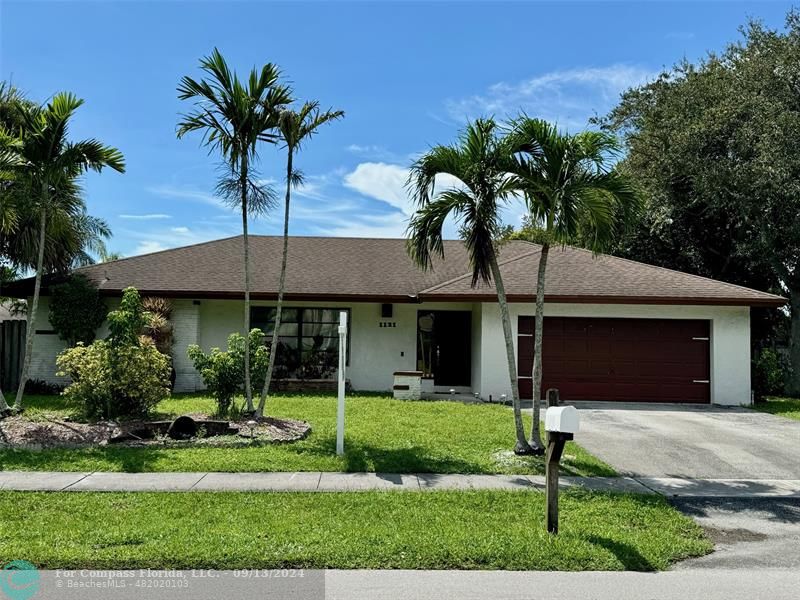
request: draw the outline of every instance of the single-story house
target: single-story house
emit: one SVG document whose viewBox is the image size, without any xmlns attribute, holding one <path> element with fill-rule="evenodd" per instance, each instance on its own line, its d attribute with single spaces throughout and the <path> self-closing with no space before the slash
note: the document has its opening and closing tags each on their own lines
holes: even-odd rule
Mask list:
<svg viewBox="0 0 800 600">
<path fill-rule="evenodd" d="M 280 334 L 280 377 L 316 379 L 335 378 L 339 311 L 349 311 L 348 379 L 355 390 L 391 390 L 396 371 L 423 371 L 438 391 L 454 390 L 496 400 L 511 395 L 498 302 L 492 284 L 473 287 L 467 252 L 460 241 L 445 241 L 445 257 L 424 273 L 411 262 L 402 239 L 294 237 L 290 239 L 284 316 Z M 547 270 L 544 340 L 543 388 L 559 388 L 562 399 L 710 403 L 725 405 L 750 404 L 750 308 L 783 306 L 784 298 L 731 284 L 570 247 L 552 249 Z M 185 355 L 187 346 L 224 347 L 228 335 L 243 328 L 242 236 L 238 236 L 80 268 L 76 270 L 94 281 L 103 295 L 118 298 L 125 287 L 134 286 L 143 294 L 173 299 L 174 359 L 177 391 L 201 390 L 203 382 Z M 541 247 L 522 240 L 503 244 L 499 260 L 510 307 L 522 396 L 530 398 L 536 275 Z M 252 324 L 269 332 L 277 295 L 282 241 L 279 237 L 251 236 Z M 43 297 L 36 331 L 31 377 L 56 382 L 55 356 L 65 345 L 48 327 L 48 297 Z M 8 291 L 22 297 L 31 295 L 32 279 L 14 283 Z"/>
</svg>

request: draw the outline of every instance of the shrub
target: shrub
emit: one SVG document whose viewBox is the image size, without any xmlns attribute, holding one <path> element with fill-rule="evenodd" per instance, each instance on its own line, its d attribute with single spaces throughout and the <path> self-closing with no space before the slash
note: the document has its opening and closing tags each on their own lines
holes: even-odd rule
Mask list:
<svg viewBox="0 0 800 600">
<path fill-rule="evenodd" d="M 753 362 L 753 388 L 755 393 L 756 401 L 761 401 L 765 396 L 776 395 L 780 395 L 784 392 L 784 388 L 786 380 L 786 375 L 790 366 L 787 360 L 775 350 L 771 348 L 763 348 L 757 354 Z"/>
<path fill-rule="evenodd" d="M 234 396 L 244 387 L 244 359 L 245 337 L 238 333 L 233 333 L 228 338 L 226 352 L 214 347 L 208 355 L 197 345 L 190 345 L 187 352 L 189 358 L 200 373 L 206 387 L 215 397 L 220 415 L 229 414 Z M 251 377 L 253 389 L 260 389 L 263 385 L 269 360 L 269 352 L 264 343 L 264 333 L 257 328 L 250 331 L 250 355 Z"/>
<path fill-rule="evenodd" d="M 76 405 L 90 418 L 142 417 L 147 415 L 158 403 L 169 395 L 170 359 L 156 348 L 152 340 L 139 334 L 146 319 L 138 293 L 133 287 L 124 291 L 119 310 L 109 312 L 108 319 L 111 333 L 107 340 L 98 340 L 87 346 L 82 343 L 61 353 L 57 358 L 58 374 L 72 378 L 72 382 L 62 393 L 71 403 Z"/>
<path fill-rule="evenodd" d="M 50 306 L 49 321 L 56 333 L 71 346 L 79 342 L 89 343 L 94 339 L 97 330 L 106 318 L 107 308 L 97 288 L 89 279 L 82 275 L 76 274 L 71 276 L 63 283 L 51 287 L 52 296 Z"/>
<path fill-rule="evenodd" d="M 59 394 L 64 390 L 64 386 L 56 383 L 52 383 L 39 379 L 32 379 L 27 382 L 26 387 L 26 394 L 37 395 L 55 395 Z"/>
<path fill-rule="evenodd" d="M 162 353 L 167 355 L 171 355 L 173 340 L 173 326 L 171 322 L 172 308 L 171 302 L 167 299 L 159 297 L 145 297 L 142 301 L 142 307 L 146 313 L 147 319 L 143 333 L 147 336 L 152 339 L 157 349 Z"/>
</svg>

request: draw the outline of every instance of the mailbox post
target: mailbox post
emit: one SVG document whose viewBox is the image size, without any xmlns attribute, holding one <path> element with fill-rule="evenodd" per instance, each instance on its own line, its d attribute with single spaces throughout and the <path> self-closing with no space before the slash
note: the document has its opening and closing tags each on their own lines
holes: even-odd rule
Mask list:
<svg viewBox="0 0 800 600">
<path fill-rule="evenodd" d="M 571 405 L 562 407 L 549 407 L 546 412 L 545 421 L 545 427 L 547 434 L 546 465 L 546 493 L 547 515 L 546 522 L 548 533 L 558 534 L 559 511 L 558 506 L 559 482 L 559 466 L 564 447 L 566 442 L 573 439 L 579 428 L 579 418 L 577 409 Z"/>
</svg>

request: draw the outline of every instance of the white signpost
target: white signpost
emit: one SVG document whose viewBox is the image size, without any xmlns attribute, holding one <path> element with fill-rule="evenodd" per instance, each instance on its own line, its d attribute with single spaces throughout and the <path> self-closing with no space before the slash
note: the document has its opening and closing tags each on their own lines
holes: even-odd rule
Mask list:
<svg viewBox="0 0 800 600">
<path fill-rule="evenodd" d="M 345 407 L 344 401 L 345 397 L 346 364 L 347 322 L 347 311 L 340 311 L 340 321 L 338 329 L 339 339 L 338 391 L 337 420 L 337 434 L 336 449 L 337 455 L 343 455 L 344 451 L 344 429 Z"/>
</svg>

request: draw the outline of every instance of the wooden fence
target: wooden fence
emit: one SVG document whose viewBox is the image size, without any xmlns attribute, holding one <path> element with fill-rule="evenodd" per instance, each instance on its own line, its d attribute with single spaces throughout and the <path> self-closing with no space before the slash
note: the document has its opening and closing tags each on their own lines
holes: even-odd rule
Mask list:
<svg viewBox="0 0 800 600">
<path fill-rule="evenodd" d="M 18 385 L 22 365 L 25 342 L 26 321 L 21 320 L 0 321 L 0 386 L 7 394 L 9 390 L 15 390 Z"/>
</svg>

